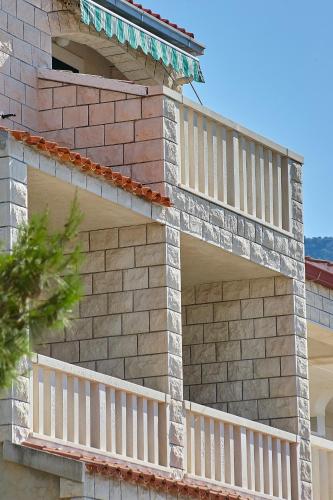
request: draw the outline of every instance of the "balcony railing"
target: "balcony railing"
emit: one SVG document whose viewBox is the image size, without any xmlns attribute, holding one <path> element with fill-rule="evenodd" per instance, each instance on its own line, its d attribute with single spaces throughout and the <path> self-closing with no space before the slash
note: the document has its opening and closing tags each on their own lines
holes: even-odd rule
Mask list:
<svg viewBox="0 0 333 500">
<path fill-rule="evenodd" d="M 297 437 L 292 434 L 236 416 L 193 403 L 185 402 L 186 414 L 186 432 L 187 452 L 186 469 L 188 474 L 195 477 L 216 481 L 243 488 L 253 493 L 269 495 L 269 498 L 289 499 L 297 497 Z"/>
<path fill-rule="evenodd" d="M 33 367 L 33 425 L 32 429 L 34 437 L 65 445 L 110 455 L 135 462 L 139 461 L 157 466 L 169 466 L 168 434 L 169 408 L 169 396 L 165 394 L 92 371 L 37 354 Z"/>
<path fill-rule="evenodd" d="M 333 500 L 333 441 L 327 440 L 327 439 L 312 435 L 311 437 L 312 459 L 312 470 L 313 492 L 313 496 L 314 500 Z"/>
<path fill-rule="evenodd" d="M 179 120 L 180 126 L 181 168 L 180 182 L 183 187 L 252 218 L 280 230 L 289 232 L 291 219 L 291 202 L 290 157 L 296 157 L 296 161 L 303 161 L 296 154 L 226 119 L 215 113 L 184 98 L 179 106 L 180 112 Z"/>
<path fill-rule="evenodd" d="M 32 381 L 32 438 L 104 455 L 160 469 L 170 473 L 169 417 L 170 397 L 166 394 L 37 354 L 33 360 Z M 252 494 L 259 498 L 285 499 L 298 498 L 298 481 L 297 477 L 298 441 L 295 435 L 239 417 L 193 403 L 185 401 L 185 463 L 184 472 L 187 477 L 201 481 L 212 482 L 217 485 L 227 485 L 238 490 Z"/>
</svg>

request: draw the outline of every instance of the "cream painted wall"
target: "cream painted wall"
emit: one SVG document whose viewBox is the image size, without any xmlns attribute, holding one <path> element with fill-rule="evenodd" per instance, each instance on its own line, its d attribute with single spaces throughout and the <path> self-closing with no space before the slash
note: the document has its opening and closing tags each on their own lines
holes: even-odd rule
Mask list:
<svg viewBox="0 0 333 500">
<path fill-rule="evenodd" d="M 69 45 L 65 47 L 61 47 L 55 42 L 52 43 L 52 55 L 58 59 L 76 68 L 81 73 L 96 75 L 102 76 L 108 78 L 126 79 L 111 63 L 111 62 L 102 56 L 93 49 L 86 45 L 83 45 L 69 40 Z"/>
<path fill-rule="evenodd" d="M 2 460 L 2 446 L 1 444 L 0 455 L 0 486 L 1 484 L 0 496 L 1 500 L 58 500 L 60 493 L 59 478 L 33 469 Z"/>
</svg>

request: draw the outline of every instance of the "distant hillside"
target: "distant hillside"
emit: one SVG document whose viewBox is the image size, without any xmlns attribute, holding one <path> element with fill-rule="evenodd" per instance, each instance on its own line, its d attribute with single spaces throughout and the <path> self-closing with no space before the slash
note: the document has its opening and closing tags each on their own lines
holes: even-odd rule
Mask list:
<svg viewBox="0 0 333 500">
<path fill-rule="evenodd" d="M 333 237 L 317 237 L 309 238 L 305 237 L 305 255 L 320 259 L 333 261 Z"/>
</svg>

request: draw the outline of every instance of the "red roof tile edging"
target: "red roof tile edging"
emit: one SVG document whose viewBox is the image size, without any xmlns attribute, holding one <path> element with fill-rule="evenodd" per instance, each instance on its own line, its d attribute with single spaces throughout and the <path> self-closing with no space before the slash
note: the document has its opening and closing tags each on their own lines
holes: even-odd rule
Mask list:
<svg viewBox="0 0 333 500">
<path fill-rule="evenodd" d="M 181 27 L 176 24 L 165 18 L 162 18 L 159 14 L 154 12 L 150 9 L 143 7 L 143 5 L 137 3 L 132 0 L 125 0 L 129 3 L 133 5 L 144 12 L 154 17 L 160 21 L 183 33 L 188 36 L 192 38 L 194 38 L 194 34 L 192 32 L 188 32 L 186 29 Z"/>
<path fill-rule="evenodd" d="M 104 166 L 94 162 L 91 159 L 84 157 L 77 152 L 72 151 L 68 148 L 62 147 L 55 142 L 49 141 L 42 137 L 37 135 L 33 135 L 26 131 L 12 130 L 4 127 L 0 127 L 0 131 L 4 131 L 10 134 L 14 139 L 38 150 L 40 153 L 51 156 L 62 162 L 67 163 L 86 174 L 96 176 L 120 188 L 146 200 L 167 207 L 172 205 L 169 197 L 165 197 L 158 192 L 133 180 L 131 177 L 126 176 L 114 171 L 109 167 Z"/>
<path fill-rule="evenodd" d="M 305 257 L 305 269 L 306 279 L 322 285 L 327 288 L 333 289 L 333 262 L 328 261 L 326 260 L 316 259 L 309 257 Z"/>
<path fill-rule="evenodd" d="M 136 484 L 145 487 L 150 487 L 156 490 L 167 492 L 171 494 L 186 496 L 190 498 L 213 500 L 249 500 L 249 498 L 238 494 L 229 492 L 225 490 L 203 486 L 187 480 L 179 481 L 170 477 L 164 477 L 155 473 L 148 469 L 135 469 L 131 467 L 98 458 L 91 455 L 85 455 L 76 450 L 67 450 L 59 448 L 55 448 L 42 444 L 27 441 L 20 444 L 26 447 L 68 458 L 80 461 L 85 463 L 87 471 L 91 473 L 98 473 L 110 478 L 122 480 Z"/>
</svg>

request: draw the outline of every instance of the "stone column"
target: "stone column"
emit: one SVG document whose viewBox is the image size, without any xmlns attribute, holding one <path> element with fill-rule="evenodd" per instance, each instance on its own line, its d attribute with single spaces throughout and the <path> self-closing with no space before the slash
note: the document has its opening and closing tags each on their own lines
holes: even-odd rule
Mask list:
<svg viewBox="0 0 333 500">
<path fill-rule="evenodd" d="M 23 146 L 8 136 L 7 132 L 0 131 L 0 238 L 4 251 L 10 251 L 15 243 L 18 225 L 27 220 L 27 169 L 23 159 Z M 19 371 L 21 373 L 15 382 L 8 389 L 0 391 L 0 442 L 7 440 L 18 442 L 25 439 L 29 432 L 30 407 L 29 402 L 29 385 L 28 362 L 22 361 Z"/>
</svg>

